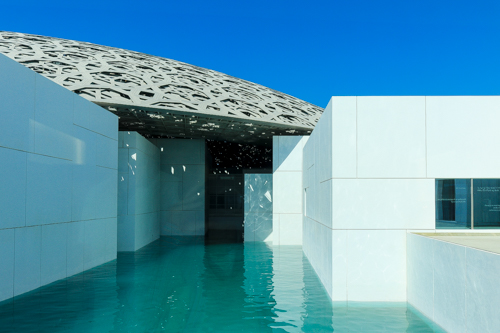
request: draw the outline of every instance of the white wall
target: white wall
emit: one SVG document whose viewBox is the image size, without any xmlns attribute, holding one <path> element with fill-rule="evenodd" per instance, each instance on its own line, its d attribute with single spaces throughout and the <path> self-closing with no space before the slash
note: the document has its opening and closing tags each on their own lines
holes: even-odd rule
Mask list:
<svg viewBox="0 0 500 333">
<path fill-rule="evenodd" d="M 500 178 L 500 158 L 491 151 L 500 144 L 495 125 L 500 117 L 500 97 L 492 96 L 428 97 L 422 96 L 333 97 L 304 147 L 303 187 L 306 192 L 304 202 L 305 207 L 303 245 L 304 251 L 333 300 L 344 301 L 406 301 L 406 230 L 435 230 L 435 178 L 489 178 Z"/>
<path fill-rule="evenodd" d="M 140 248 L 159 238 L 160 232 L 160 149 L 136 132 L 119 131 L 118 176 L 119 195 L 118 200 L 118 251 L 135 251 Z"/>
<path fill-rule="evenodd" d="M 161 235 L 172 235 L 193 236 L 205 234 L 205 140 L 175 139 L 157 139 L 152 141 L 160 150 L 160 177 L 161 183 L 160 202 L 161 216 L 160 214 Z"/>
<path fill-rule="evenodd" d="M 262 241 L 271 242 L 273 237 L 273 175 L 269 174 L 244 174 L 244 242 Z"/>
<path fill-rule="evenodd" d="M 112 114 L 6 57 L 0 54 L 0 113 L 2 117 L 0 124 L 0 206 L 0 301 L 23 293 L 90 268 L 116 258 L 117 199 L 117 150 L 118 118 Z"/>
<path fill-rule="evenodd" d="M 272 240 L 274 245 L 302 245 L 302 194 L 303 190 L 302 183 L 302 166 L 303 148 L 309 137 L 297 136 L 273 136 L 273 185 L 274 196 L 273 205 L 273 236 Z"/>
<path fill-rule="evenodd" d="M 498 286 L 498 277 L 500 273 L 500 255 L 415 234 L 409 233 L 407 245 L 408 257 L 408 302 L 428 317 L 448 331 L 453 332 L 497 332 L 500 325 L 500 318 L 497 313 L 500 306 L 500 290 Z"/>
</svg>

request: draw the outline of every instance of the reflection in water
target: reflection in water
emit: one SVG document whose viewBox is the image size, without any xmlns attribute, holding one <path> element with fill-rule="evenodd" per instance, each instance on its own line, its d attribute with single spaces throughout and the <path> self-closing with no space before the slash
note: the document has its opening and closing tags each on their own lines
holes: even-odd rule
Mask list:
<svg viewBox="0 0 500 333">
<path fill-rule="evenodd" d="M 155 242 L 134 253 L 120 253 L 117 260 L 5 302 L 0 303 L 0 332 L 348 332 L 432 332 L 440 330 L 420 317 L 403 303 L 357 303 L 348 305 L 332 303 L 299 246 L 270 247 L 263 243 L 205 245 L 202 237 L 167 237 Z"/>
</svg>

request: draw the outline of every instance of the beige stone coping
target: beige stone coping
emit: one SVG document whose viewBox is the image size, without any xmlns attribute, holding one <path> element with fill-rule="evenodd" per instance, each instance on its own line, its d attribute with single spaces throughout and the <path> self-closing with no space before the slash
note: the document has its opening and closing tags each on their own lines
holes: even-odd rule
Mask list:
<svg viewBox="0 0 500 333">
<path fill-rule="evenodd" d="M 443 241 L 456 244 L 473 248 L 498 254 L 500 254 L 500 233 L 469 233 L 465 232 L 458 233 L 454 232 L 432 233 L 422 233 L 418 232 L 414 234 L 416 234 Z"/>
</svg>

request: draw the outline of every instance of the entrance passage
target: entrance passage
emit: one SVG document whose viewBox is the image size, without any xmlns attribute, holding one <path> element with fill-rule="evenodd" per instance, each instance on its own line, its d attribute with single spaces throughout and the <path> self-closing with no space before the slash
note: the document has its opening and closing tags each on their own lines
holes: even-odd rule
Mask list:
<svg viewBox="0 0 500 333">
<path fill-rule="evenodd" d="M 239 242 L 243 242 L 244 195 L 243 174 L 209 174 L 208 176 L 206 189 L 209 200 L 206 228 L 207 238 L 215 241 L 217 240 L 221 241 L 225 239 L 229 241 Z"/>
<path fill-rule="evenodd" d="M 120 252 L 116 260 L 25 294 L 0 304 L 0 332 L 37 332 L 44 333 L 71 332 L 75 333 L 140 332 L 244 332 L 412 332 L 443 332 L 419 316 L 405 303 L 358 303 L 348 306 L 332 302 L 299 246 L 271 247 L 262 242 L 206 245 L 203 237 L 163 237 L 135 252 Z"/>
<path fill-rule="evenodd" d="M 264 142 L 260 145 L 208 140 L 206 142 L 207 151 L 205 155 L 207 159 L 206 163 L 207 173 L 206 181 L 205 226 L 206 242 L 224 243 L 243 242 L 244 238 L 244 175 L 250 173 L 272 173 L 272 141 Z"/>
</svg>

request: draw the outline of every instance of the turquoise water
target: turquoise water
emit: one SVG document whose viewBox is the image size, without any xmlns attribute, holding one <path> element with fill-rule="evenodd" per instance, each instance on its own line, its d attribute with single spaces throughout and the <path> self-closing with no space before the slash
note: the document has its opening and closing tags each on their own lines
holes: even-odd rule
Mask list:
<svg viewBox="0 0 500 333">
<path fill-rule="evenodd" d="M 219 244 L 205 245 L 202 238 L 173 238 L 167 237 L 159 240 L 134 253 L 120 253 L 116 260 L 83 273 L 41 288 L 11 300 L 0 303 L 0 332 L 208 332 L 442 332 L 429 321 L 421 317 L 405 303 L 376 304 L 368 303 L 332 304 L 309 263 L 302 253 L 301 246 L 270 247 L 262 243 L 246 244 Z"/>
</svg>

